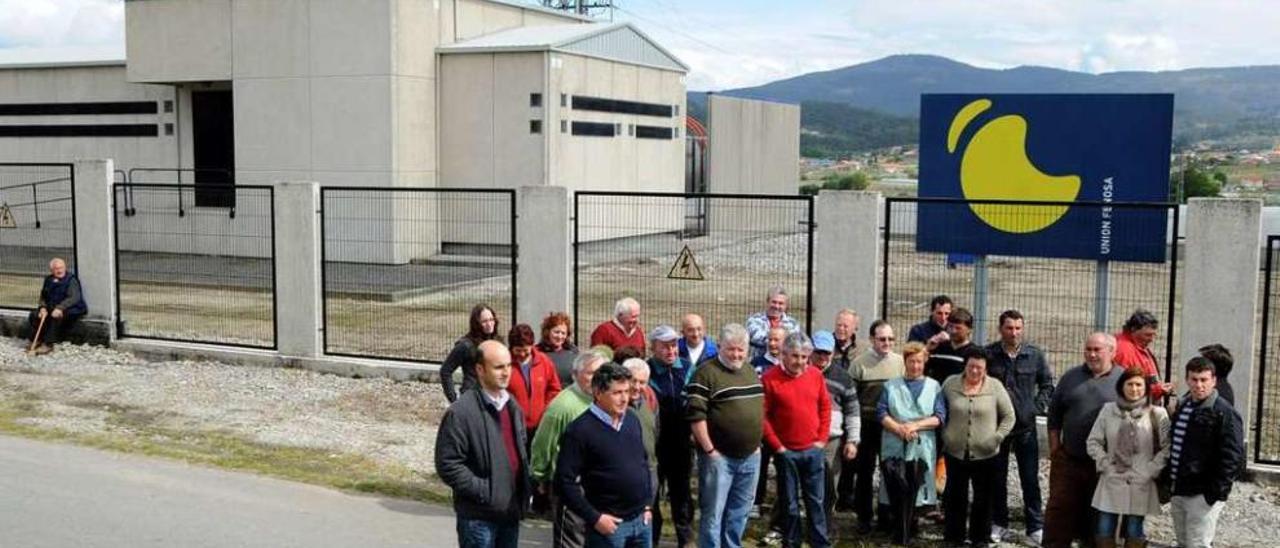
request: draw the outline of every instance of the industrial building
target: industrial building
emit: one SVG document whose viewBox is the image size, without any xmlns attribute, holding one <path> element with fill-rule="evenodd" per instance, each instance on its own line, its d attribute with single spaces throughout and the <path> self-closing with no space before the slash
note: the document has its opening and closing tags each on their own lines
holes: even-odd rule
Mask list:
<svg viewBox="0 0 1280 548">
<path fill-rule="evenodd" d="M 237 202 L 234 192 L 212 190 L 210 185 L 252 185 L 304 179 L 329 187 L 490 188 L 555 185 L 577 190 L 684 192 L 686 188 L 686 74 L 690 68 L 631 23 L 602 23 L 580 15 L 507 0 L 131 0 L 126 3 L 126 60 L 0 66 L 0 162 L 67 162 L 80 158 L 113 158 L 121 181 L 194 184 L 191 200 L 196 208 L 227 208 Z M 705 189 L 714 192 L 794 192 L 799 110 L 789 106 L 795 127 L 763 127 L 769 116 L 723 121 L 735 134 L 718 172 L 733 179 Z M 363 213 L 386 220 L 353 228 L 389 243 L 368 246 L 350 259 L 398 263 L 438 251 L 438 244 L 425 249 L 390 245 L 405 216 L 393 201 L 382 201 Z M 132 241 L 123 225 L 121 248 L 201 253 L 200 242 Z M 488 213 L 452 207 L 439 212 L 441 241 L 467 243 L 468 234 L 450 233 L 448 216 L 474 218 Z M 777 169 L 762 171 L 774 184 L 760 184 L 729 158 L 758 163 L 771 159 L 791 175 L 776 180 Z M 658 226 L 679 226 L 683 213 L 678 208 L 648 214 Z M 268 216 L 241 203 L 240 224 Z M 782 129 L 787 146 L 751 137 Z M 760 113 L 760 106 L 712 112 Z M 254 256 L 261 252 L 243 248 L 229 252 Z M 590 239 L 619 235 L 587 234 Z"/>
</svg>

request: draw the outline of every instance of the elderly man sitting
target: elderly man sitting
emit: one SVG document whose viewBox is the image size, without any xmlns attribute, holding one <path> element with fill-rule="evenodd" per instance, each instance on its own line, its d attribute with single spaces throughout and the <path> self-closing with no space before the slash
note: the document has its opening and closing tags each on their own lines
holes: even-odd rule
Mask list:
<svg viewBox="0 0 1280 548">
<path fill-rule="evenodd" d="M 49 265 L 50 275 L 45 277 L 40 295 L 39 306 L 29 314 L 31 342 L 42 341 L 34 350 L 36 354 L 44 354 L 52 351 L 52 345 L 61 341 L 73 324 L 87 312 L 87 307 L 83 298 L 79 281 L 74 274 L 70 273 L 64 260 L 60 258 L 53 258 Z"/>
</svg>

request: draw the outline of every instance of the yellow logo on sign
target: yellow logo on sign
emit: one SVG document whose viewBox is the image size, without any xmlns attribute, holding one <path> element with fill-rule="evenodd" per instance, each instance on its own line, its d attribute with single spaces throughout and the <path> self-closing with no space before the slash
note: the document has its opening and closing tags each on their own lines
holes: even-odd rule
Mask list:
<svg viewBox="0 0 1280 548">
<path fill-rule="evenodd" d="M 0 228 L 17 228 L 16 222 L 8 205 L 6 204 L 0 204 Z"/>
<path fill-rule="evenodd" d="M 668 279 L 703 280 L 704 278 L 701 269 L 698 265 L 689 247 L 685 245 L 677 258 L 668 275 Z"/>
<path fill-rule="evenodd" d="M 973 200 L 1065 201 L 1075 201 L 1081 186 L 1081 178 L 1077 175 L 1049 175 L 1034 166 L 1028 157 L 1026 147 L 1028 122 L 1020 115 L 1003 115 L 983 124 L 968 141 L 961 160 L 960 181 L 964 197 Z M 1070 206 L 1013 206 L 993 204 L 970 204 L 970 208 L 985 223 L 998 230 L 1011 233 L 1031 233 L 1049 227 L 1066 214 Z M 969 103 L 954 116 L 948 132 L 948 152 L 955 154 L 960 145 L 960 137 L 970 123 L 994 105 L 989 99 L 980 99 Z"/>
</svg>

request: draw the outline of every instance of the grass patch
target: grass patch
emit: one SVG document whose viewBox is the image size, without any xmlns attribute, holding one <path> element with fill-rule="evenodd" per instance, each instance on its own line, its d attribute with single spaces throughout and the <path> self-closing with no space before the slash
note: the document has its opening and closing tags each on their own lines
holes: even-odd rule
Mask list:
<svg viewBox="0 0 1280 548">
<path fill-rule="evenodd" d="M 65 442 L 112 451 L 179 460 L 194 464 L 255 473 L 267 476 L 344 490 L 440 504 L 448 502 L 447 488 L 438 481 L 404 467 L 380 463 L 362 456 L 312 448 L 293 447 L 261 443 L 228 432 L 173 428 L 162 425 L 164 414 L 133 407 L 98 401 L 79 401 L 68 404 L 76 407 L 106 412 L 107 431 L 83 433 L 36 426 L 29 419 L 47 417 L 38 396 L 11 385 L 0 383 L 4 396 L 0 398 L 0 433 L 38 440 Z"/>
</svg>

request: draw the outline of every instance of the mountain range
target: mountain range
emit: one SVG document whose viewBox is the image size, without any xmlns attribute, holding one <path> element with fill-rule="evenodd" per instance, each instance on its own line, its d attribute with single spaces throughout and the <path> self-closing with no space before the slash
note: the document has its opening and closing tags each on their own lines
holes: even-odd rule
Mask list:
<svg viewBox="0 0 1280 548">
<path fill-rule="evenodd" d="M 831 156 L 917 142 L 919 99 L 921 93 L 1174 93 L 1174 149 L 1205 141 L 1254 148 L 1274 146 L 1280 135 L 1280 65 L 1191 69 L 1153 72 L 1129 71 L 1094 74 L 1034 66 L 999 69 L 981 68 L 934 55 L 898 55 L 828 71 L 810 73 L 757 86 L 714 92 L 723 95 L 802 105 L 802 150 L 806 155 Z M 705 116 L 706 92 L 689 92 L 689 112 L 695 116 Z"/>
</svg>

